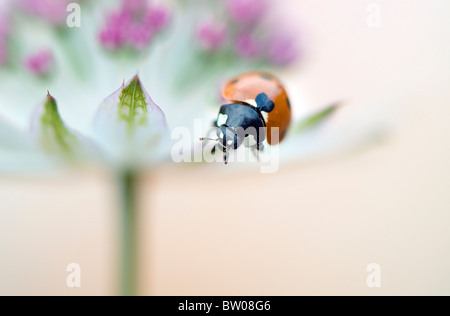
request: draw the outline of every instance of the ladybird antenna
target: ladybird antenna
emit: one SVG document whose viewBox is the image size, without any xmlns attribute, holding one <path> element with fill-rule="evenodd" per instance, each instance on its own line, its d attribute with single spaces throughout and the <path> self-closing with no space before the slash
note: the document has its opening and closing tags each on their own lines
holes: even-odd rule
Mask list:
<svg viewBox="0 0 450 316">
<path fill-rule="evenodd" d="M 228 148 L 221 143 L 219 138 L 215 138 L 215 139 L 207 137 L 202 137 L 201 136 L 200 141 L 214 141 L 216 142 L 216 146 L 215 144 L 214 148 L 218 145 L 224 149 Z"/>
<path fill-rule="evenodd" d="M 215 139 L 207 137 L 202 137 L 201 136 L 200 141 L 207 141 L 205 140 L 212 141 L 219 141 L 219 139 L 217 138 Z"/>
<path fill-rule="evenodd" d="M 219 138 L 214 138 L 216 139 L 206 137 L 202 137 L 201 136 L 200 141 L 213 141 L 217 142 L 216 145 L 216 146 L 218 145 L 225 149 L 228 148 L 221 143 Z"/>
</svg>

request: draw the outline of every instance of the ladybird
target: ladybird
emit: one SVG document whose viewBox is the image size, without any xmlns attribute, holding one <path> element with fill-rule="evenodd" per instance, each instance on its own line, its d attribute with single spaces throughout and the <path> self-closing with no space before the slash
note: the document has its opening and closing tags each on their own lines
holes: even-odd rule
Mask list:
<svg viewBox="0 0 450 316">
<path fill-rule="evenodd" d="M 225 165 L 228 161 L 228 152 L 232 149 L 238 149 L 245 141 L 245 146 L 253 149 L 256 154 L 263 149 L 263 141 L 267 139 L 268 145 L 276 145 L 284 139 L 291 121 L 291 109 L 289 99 L 285 89 L 278 79 L 270 74 L 262 72 L 249 72 L 240 75 L 230 80 L 223 86 L 222 93 L 222 97 L 232 103 L 223 105 L 220 108 L 217 120 L 214 122 L 214 126 L 217 130 L 217 139 L 213 139 L 204 137 L 200 140 L 213 140 L 218 142 L 212 149 L 213 154 L 217 148 L 222 149 Z"/>
</svg>

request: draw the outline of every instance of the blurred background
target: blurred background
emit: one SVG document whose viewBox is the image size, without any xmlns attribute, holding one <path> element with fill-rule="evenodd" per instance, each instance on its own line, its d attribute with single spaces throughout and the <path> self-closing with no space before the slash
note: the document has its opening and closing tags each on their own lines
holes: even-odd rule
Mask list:
<svg viewBox="0 0 450 316">
<path fill-rule="evenodd" d="M 81 116 L 94 112 L 102 99 L 138 70 L 152 96 L 165 112 L 170 126 L 191 125 L 194 118 L 213 118 L 220 104 L 215 83 L 238 71 L 257 69 L 270 71 L 282 79 L 288 90 L 296 119 L 338 100 L 346 103 L 313 135 L 293 137 L 280 147 L 282 162 L 278 173 L 261 174 L 257 168 L 228 165 L 177 164 L 167 161 L 150 170 L 143 169 L 139 182 L 140 240 L 139 251 L 140 293 L 148 295 L 449 295 L 450 199 L 450 170 L 447 165 L 450 159 L 449 126 L 450 40 L 449 2 L 445 0 L 343 1 L 281 0 L 272 3 L 264 21 L 254 34 L 259 50 L 267 53 L 268 34 L 283 21 L 290 37 L 279 51 L 290 54 L 257 55 L 248 41 L 239 45 L 239 27 L 228 20 L 227 41 L 220 42 L 220 32 L 204 43 L 198 32 L 204 17 L 213 16 L 198 2 L 169 2 L 173 29 L 168 28 L 152 45 L 169 41 L 181 43 L 172 37 L 188 27 L 201 48 L 192 48 L 193 54 L 211 54 L 209 60 L 197 60 L 193 71 L 214 79 L 210 85 L 206 78 L 186 91 L 195 90 L 207 104 L 194 109 L 198 96 L 178 95 L 166 87 L 169 81 L 178 89 L 175 73 L 160 66 L 161 75 L 136 64 L 136 57 L 146 61 L 144 46 L 112 42 L 100 31 L 108 19 L 100 19 L 93 32 L 86 26 L 97 46 L 86 52 L 97 65 L 103 58 L 118 66 L 113 76 L 97 74 L 98 70 L 80 81 L 65 74 L 64 66 L 60 66 L 56 84 L 39 72 L 31 81 L 29 93 L 16 90 L 17 78 L 12 74 L 36 73 L 35 67 L 7 65 L 1 76 L 0 114 L 19 126 L 26 126 L 27 116 L 51 86 L 69 106 L 61 105 L 61 112 L 67 122 L 81 130 L 89 124 Z M 90 164 L 56 171 L 23 172 L 19 175 L 4 171 L 0 179 L 0 295 L 113 295 L 117 286 L 119 216 L 114 174 L 105 168 Z M 66 266 L 77 262 L 81 267 L 81 288 L 68 288 Z M 373 262 L 381 267 L 381 288 L 368 288 L 366 267 Z M 79 95 L 93 103 L 90 108 L 72 107 L 69 99 Z M 86 94 L 85 83 L 100 79 L 103 88 Z M 122 52 L 114 45 L 133 45 L 133 52 Z M 13 101 L 20 93 L 25 100 L 20 109 Z M 223 45 L 219 53 L 210 47 L 217 41 Z M 174 56 L 184 56 L 184 50 L 170 50 Z M 67 93 L 66 77 L 75 92 Z M 164 64 L 181 70 L 170 60 Z M 178 17 L 189 24 L 176 22 Z"/>
</svg>

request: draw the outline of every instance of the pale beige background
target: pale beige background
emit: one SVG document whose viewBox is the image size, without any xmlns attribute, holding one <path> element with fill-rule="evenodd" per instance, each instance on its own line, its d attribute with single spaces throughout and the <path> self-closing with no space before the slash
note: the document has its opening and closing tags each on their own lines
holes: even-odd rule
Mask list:
<svg viewBox="0 0 450 316">
<path fill-rule="evenodd" d="M 283 1 L 285 8 L 303 24 L 308 49 L 305 63 L 284 75 L 295 100 L 311 108 L 318 107 L 332 100 L 351 98 L 352 105 L 363 107 L 392 106 L 387 114 L 394 123 L 390 133 L 376 142 L 350 152 L 334 154 L 298 163 L 284 164 L 277 174 L 261 174 L 255 171 L 238 171 L 232 166 L 217 165 L 200 168 L 167 165 L 142 179 L 140 204 L 146 244 L 142 245 L 142 294 L 221 295 L 273 295 L 340 294 L 376 295 L 391 294 L 450 294 L 450 230 L 450 169 L 448 165 L 450 158 L 450 99 L 449 94 L 450 72 L 449 45 L 450 23 L 447 17 L 450 7 L 449 1 L 377 1 L 382 7 L 382 26 L 379 30 L 366 28 L 366 5 L 371 2 L 362 0 L 326 1 Z M 107 173 L 96 170 L 79 170 L 51 178 L 0 178 L 0 294 L 114 294 L 117 217 L 114 207 L 115 189 Z M 82 289 L 70 289 L 65 286 L 66 265 L 73 261 L 82 266 Z M 380 264 L 382 271 L 382 288 L 373 290 L 366 286 L 366 266 L 372 262 Z"/>
</svg>

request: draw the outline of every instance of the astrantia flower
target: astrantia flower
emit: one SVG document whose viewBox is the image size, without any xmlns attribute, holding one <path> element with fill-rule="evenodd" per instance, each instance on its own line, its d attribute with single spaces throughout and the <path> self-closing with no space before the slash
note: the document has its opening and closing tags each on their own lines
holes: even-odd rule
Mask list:
<svg viewBox="0 0 450 316">
<path fill-rule="evenodd" d="M 271 18 L 271 12 L 270 8 L 277 3 L 271 0 L 227 0 L 210 11 L 208 16 L 220 16 L 222 19 L 202 19 L 194 31 L 196 41 L 203 50 L 210 53 L 229 53 L 229 49 L 224 43 L 229 42 L 233 44 L 233 51 L 238 61 L 242 57 L 248 62 L 254 62 L 260 65 L 262 61 L 269 66 L 285 66 L 294 62 L 298 59 L 300 48 L 296 39 L 292 32 L 284 24 L 284 20 Z"/>
<path fill-rule="evenodd" d="M 299 55 L 298 39 L 294 36 L 290 35 L 286 33 L 276 33 L 269 37 L 269 39 L 266 43 L 266 47 L 265 52 L 266 56 L 270 62 L 276 65 L 286 65 L 291 63 L 297 59 Z"/>
<path fill-rule="evenodd" d="M 224 44 L 226 39 L 227 33 L 227 28 L 225 24 L 220 22 L 214 21 L 211 18 L 206 20 L 202 21 L 198 24 L 196 32 L 197 39 L 202 48 L 208 51 L 216 51 L 221 48 Z"/>
<path fill-rule="evenodd" d="M 255 57 L 259 55 L 261 52 L 261 45 L 257 40 L 252 34 L 245 32 L 240 34 L 239 34 L 236 40 L 235 45 L 235 49 L 237 54 L 242 57 L 249 58 Z"/>
<path fill-rule="evenodd" d="M 138 51 L 141 50 L 150 44 L 154 35 L 163 30 L 167 25 L 169 21 L 169 16 L 168 9 L 162 6 L 150 5 L 145 1 L 128 1 L 122 0 L 122 6 L 117 10 L 109 13 L 104 25 L 100 31 L 99 38 L 104 47 L 111 50 L 116 50 L 125 47 L 131 47 Z"/>
<path fill-rule="evenodd" d="M 143 24 L 155 31 L 156 32 L 161 30 L 165 27 L 166 27 L 169 22 L 170 18 L 169 10 L 165 7 L 160 5 L 149 6 L 145 14 Z"/>
<path fill-rule="evenodd" d="M 158 30 L 167 25 L 169 15 L 167 9 L 148 1 L 123 1 L 112 12 L 105 8 L 105 24 L 99 40 L 90 33 L 96 17 L 85 10 L 86 32 L 79 32 L 78 45 L 87 45 L 80 49 L 88 58 L 75 59 L 73 46 L 67 47 L 70 43 L 62 42 L 51 33 L 46 37 L 53 38 L 52 52 L 42 51 L 26 56 L 25 66 L 35 75 L 42 76 L 51 71 L 53 63 L 58 62 L 58 69 L 52 78 L 38 86 L 31 78 L 18 78 L 11 74 L 1 83 L 10 85 L 0 96 L 0 101 L 6 107 L 10 106 L 8 113 L 18 112 L 18 108 L 10 105 L 14 103 L 33 105 L 49 89 L 62 108 L 69 108 L 78 115 L 76 120 L 70 117 L 61 118 L 69 130 L 73 130 L 71 122 L 82 127 L 78 134 L 83 134 L 100 148 L 101 158 L 115 166 L 125 167 L 152 164 L 160 158 L 169 156 L 169 151 L 164 152 L 156 140 L 168 134 L 163 116 L 151 98 L 159 99 L 173 126 L 185 126 L 199 117 L 208 123 L 217 113 L 217 87 L 220 82 L 253 66 L 251 58 L 261 60 L 265 58 L 277 65 L 284 65 L 293 61 L 299 52 L 293 38 L 283 33 L 276 33 L 270 40 L 258 38 L 252 31 L 241 31 L 235 35 L 234 49 L 239 57 L 233 58 L 219 54 L 213 58 L 198 55 L 197 44 L 190 40 L 191 32 L 186 26 L 193 11 L 172 11 L 173 19 L 178 21 L 164 39 L 155 39 L 151 30 Z M 220 21 L 204 20 L 198 27 L 198 39 L 210 50 L 220 49 L 224 44 L 226 24 Z M 129 45 L 139 50 L 150 43 L 154 44 L 150 54 L 141 60 L 130 59 L 129 64 L 117 69 L 118 62 L 98 48 L 109 45 L 114 49 Z M 96 113 L 93 110 L 121 79 L 133 76 L 130 72 L 139 70 L 151 87 L 152 98 L 143 89 L 141 80 L 135 78 L 104 101 L 102 108 L 110 110 Z M 146 107 L 120 105 L 120 94 L 131 85 L 140 89 Z M 133 128 L 125 124 L 127 116 L 132 114 L 131 122 L 144 124 Z M 18 95 L 10 96 L 9 92 L 26 88 L 29 92 Z M 11 30 L 9 25 L 2 27 L 0 34 L 8 36 Z M 96 118 L 93 130 L 89 129 L 90 123 L 95 113 Z M 132 139 L 124 130 L 136 131 Z M 83 80 L 79 81 L 78 72 L 84 70 Z M 239 6 L 236 2 L 229 1 L 226 5 Z M 142 148 L 152 147 L 151 155 Z M 88 109 L 90 115 L 82 115 L 84 109 Z M 20 41 L 21 35 L 14 34 L 15 39 Z M 27 2 L 30 10 L 34 8 L 31 2 Z M 2 165 L 3 169 L 8 169 L 8 165 Z M 270 70 L 270 63 L 264 67 Z M 146 128 L 148 124 L 153 132 Z M 52 6 L 45 6 L 46 10 Z"/>
<path fill-rule="evenodd" d="M 32 73 L 38 76 L 44 76 L 49 74 L 53 65 L 53 56 L 50 50 L 42 50 L 26 58 L 24 63 L 27 69 Z"/>
<path fill-rule="evenodd" d="M 192 40 L 196 26 L 193 22 L 204 16 L 204 10 L 196 10 L 201 4 L 195 1 L 188 7 L 174 7 L 171 12 L 152 1 L 124 0 L 112 9 L 103 7 L 104 2 L 91 1 L 91 6 L 83 9 L 83 27 L 75 30 L 64 28 L 63 0 L 25 0 L 21 3 L 27 14 L 36 14 L 50 25 L 18 17 L 19 27 L 5 27 L 0 30 L 0 63 L 6 59 L 6 37 L 13 37 L 15 51 L 8 56 L 8 67 L 0 67 L 0 171 L 6 173 L 28 172 L 90 163 L 107 168 L 117 176 L 123 216 L 122 294 L 135 294 L 136 286 L 135 264 L 137 255 L 134 240 L 137 228 L 133 197 L 137 177 L 148 168 L 170 159 L 171 147 L 168 139 L 171 133 L 166 122 L 166 117 L 172 128 L 183 127 L 193 133 L 195 119 L 200 119 L 206 129 L 217 116 L 219 105 L 216 93 L 218 83 L 249 69 L 271 71 L 281 76 L 279 68 L 273 68 L 274 64 L 284 64 L 294 61 L 296 52 L 282 36 L 271 47 L 267 46 L 267 33 L 259 22 L 266 13 L 265 1 L 227 1 L 232 20 L 242 22 L 247 18 L 253 25 L 225 26 L 232 47 L 225 45 L 222 27 L 207 26 L 198 34 L 197 42 Z M 321 125 L 338 109 L 337 105 L 327 106 L 318 111 L 307 111 L 301 99 L 306 92 L 297 87 L 291 102 L 294 115 L 291 131 L 279 147 L 281 160 L 297 160 L 318 152 L 326 152 L 329 148 L 361 142 L 362 135 L 370 134 L 376 124 L 351 117 L 350 121 L 364 122 L 363 126 L 346 122 L 339 126 Z M 324 127 L 326 137 L 305 133 L 320 125 Z M 201 145 L 198 139 L 185 140 L 189 148 Z M 93 12 L 101 12 L 104 18 L 98 30 L 98 17 Z M 133 78 L 112 94 L 124 78 Z M 34 43 L 29 43 L 30 32 L 40 38 Z M 36 53 L 41 47 L 49 47 L 51 52 Z M 205 44 L 206 52 L 198 49 L 199 42 Z M 23 71 L 23 57 L 30 72 Z M 120 50 L 121 54 L 111 54 L 106 50 Z M 359 139 L 346 138 L 357 133 Z M 156 36 L 164 29 L 166 36 Z M 53 76 L 45 76 L 50 70 Z M 15 11 L 19 16 L 24 11 Z"/>
<path fill-rule="evenodd" d="M 6 49 L 7 51 L 6 44 L 2 41 L 0 41 L 0 66 L 5 63 L 7 58 L 7 54 Z"/>
<path fill-rule="evenodd" d="M 9 24 L 10 22 L 8 18 L 3 14 L 0 11 L 0 66 L 6 62 L 7 58 L 7 42 L 10 28 Z"/>
<path fill-rule="evenodd" d="M 144 10 L 147 6 L 148 2 L 148 0 L 123 0 L 122 3 L 122 8 L 131 12 L 134 13 Z"/>
<path fill-rule="evenodd" d="M 7 36 L 9 32 L 10 27 L 9 24 L 10 22 L 8 18 L 2 14 L 0 16 L 0 38 L 4 39 Z"/>
<path fill-rule="evenodd" d="M 252 25 L 262 18 L 267 11 L 269 6 L 269 0 L 226 0 L 229 12 L 235 23 L 246 26 Z"/>
<path fill-rule="evenodd" d="M 129 29 L 129 41 L 131 46 L 137 50 L 140 50 L 144 48 L 151 40 L 153 36 L 154 32 L 154 30 L 144 25 L 137 24 L 133 24 Z"/>
<path fill-rule="evenodd" d="M 59 25 L 65 22 L 67 15 L 67 5 L 73 1 L 67 0 L 19 0 L 19 3 L 23 9 L 29 13 L 42 18 L 54 24 Z"/>
<path fill-rule="evenodd" d="M 126 10 L 121 10 L 121 11 L 109 13 L 104 28 L 100 32 L 100 39 L 102 44 L 106 47 L 112 49 L 118 48 L 126 43 L 128 39 L 129 30 L 132 24 L 132 14 Z"/>
</svg>

